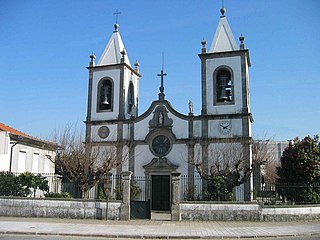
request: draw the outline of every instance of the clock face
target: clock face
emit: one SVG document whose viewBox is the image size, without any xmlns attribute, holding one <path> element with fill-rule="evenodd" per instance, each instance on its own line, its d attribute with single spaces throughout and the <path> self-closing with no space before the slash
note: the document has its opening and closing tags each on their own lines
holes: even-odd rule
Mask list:
<svg viewBox="0 0 320 240">
<path fill-rule="evenodd" d="M 102 138 L 107 138 L 109 135 L 110 131 L 108 127 L 107 126 L 104 126 L 100 127 L 98 131 L 98 135 Z"/>
<path fill-rule="evenodd" d="M 155 137 L 152 142 L 152 146 L 151 146 L 153 151 L 155 155 L 160 156 L 160 157 L 163 156 L 167 155 L 169 152 L 171 147 L 171 143 L 168 137 L 167 137 L 163 135 L 159 135 Z"/>
<path fill-rule="evenodd" d="M 231 122 L 229 121 L 221 121 L 219 124 L 219 131 L 224 135 L 226 135 L 230 133 L 231 131 Z"/>
</svg>

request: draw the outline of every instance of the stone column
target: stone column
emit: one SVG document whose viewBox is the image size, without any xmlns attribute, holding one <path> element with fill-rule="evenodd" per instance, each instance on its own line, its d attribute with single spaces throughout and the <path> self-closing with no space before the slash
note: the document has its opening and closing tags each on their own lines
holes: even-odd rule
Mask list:
<svg viewBox="0 0 320 240">
<path fill-rule="evenodd" d="M 181 220 L 180 213 L 180 177 L 181 173 L 179 172 L 173 172 L 171 173 L 172 183 L 172 197 L 171 216 L 171 220 L 174 221 L 179 221 Z"/>
<path fill-rule="evenodd" d="M 122 201 L 120 209 L 120 220 L 129 221 L 130 219 L 130 182 L 132 173 L 131 171 L 121 172 L 121 176 L 122 194 Z"/>
</svg>

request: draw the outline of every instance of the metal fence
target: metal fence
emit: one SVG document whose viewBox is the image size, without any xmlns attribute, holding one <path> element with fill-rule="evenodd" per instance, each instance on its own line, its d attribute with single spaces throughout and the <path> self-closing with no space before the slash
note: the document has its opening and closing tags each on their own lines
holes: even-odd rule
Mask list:
<svg viewBox="0 0 320 240">
<path fill-rule="evenodd" d="M 187 175 L 181 175 L 181 181 L 180 188 L 181 186 L 180 197 L 181 201 L 244 201 L 244 184 L 235 187 L 232 183 L 226 181 L 221 178 L 207 179 L 202 178 L 198 175 L 191 176 Z"/>
<path fill-rule="evenodd" d="M 217 178 L 213 179 L 204 179 L 199 176 L 200 175 L 190 176 L 185 175 L 181 177 L 181 194 L 180 199 L 184 201 L 244 201 L 245 188 L 244 184 L 237 186 L 228 185 L 228 182 L 222 179 Z M 253 195 L 254 199 L 265 203 L 266 204 L 320 204 L 320 183 L 313 184 L 291 183 L 284 183 L 270 184 L 262 184 L 259 189 L 253 189 Z"/>
<path fill-rule="evenodd" d="M 192 176 L 182 175 L 180 186 L 180 199 L 183 201 L 243 201 L 245 189 L 244 184 L 237 186 L 233 186 L 222 179 L 203 179 L 198 175 Z M 265 183 L 257 187 L 253 191 L 253 195 L 254 199 L 268 204 L 320 204 L 320 183 L 314 184 L 305 184 L 279 183 L 275 184 Z M 46 192 L 38 189 L 32 190 L 28 197 L 43 197 L 50 192 L 58 194 L 65 193 L 73 198 L 82 198 L 83 196 L 80 181 L 73 181 L 65 175 L 64 177 L 54 174 L 43 174 L 40 175 L 46 179 L 49 188 Z M 122 196 L 121 181 L 121 175 L 109 174 L 96 181 L 88 182 L 92 185 L 88 195 L 88 199 L 100 199 L 121 200 Z M 148 201 L 151 197 L 151 178 L 144 176 L 132 176 L 130 189 L 132 201 Z M 18 173 L 9 173 L 13 176 L 9 182 L 3 182 L 4 180 L 0 178 L 0 184 L 4 185 L 0 189 L 0 196 L 16 196 L 15 191 L 14 182 L 10 182 L 15 177 L 21 175 Z"/>
<path fill-rule="evenodd" d="M 111 200 L 121 200 L 122 196 L 121 181 L 121 175 L 115 174 L 104 175 L 99 181 L 95 180 L 89 183 L 92 187 L 89 191 L 88 199 L 106 199 L 107 197 Z M 132 176 L 130 189 L 131 195 L 131 199 L 137 201 L 147 201 L 149 198 L 149 192 L 151 180 L 149 177 L 141 176 Z M 66 176 L 64 176 L 61 183 L 61 192 L 67 192 L 74 198 L 82 198 L 81 182 L 77 181 L 73 181 Z"/>
<path fill-rule="evenodd" d="M 320 204 L 320 183 L 309 184 L 297 183 L 278 183 L 274 184 L 266 183 L 261 185 L 260 189 L 254 191 L 255 199 L 263 202 L 266 204 Z"/>
</svg>

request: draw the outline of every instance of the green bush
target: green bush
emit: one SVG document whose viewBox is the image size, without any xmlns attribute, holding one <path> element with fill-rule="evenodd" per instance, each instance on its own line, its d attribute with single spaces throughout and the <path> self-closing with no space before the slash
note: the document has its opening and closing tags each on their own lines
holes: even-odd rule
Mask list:
<svg viewBox="0 0 320 240">
<path fill-rule="evenodd" d="M 60 193 L 48 192 L 50 193 L 46 193 L 45 196 L 47 198 L 67 198 L 69 199 L 73 197 L 69 194 L 71 193 L 65 192 Z"/>
<path fill-rule="evenodd" d="M 35 175 L 29 172 L 26 172 L 17 176 L 16 177 L 13 173 L 7 172 L 2 172 L 4 171 L 0 172 L 0 195 L 3 196 L 16 196 L 25 197 L 29 196 L 33 194 L 35 197 L 35 194 L 38 189 L 44 191 L 48 191 L 49 189 L 48 182 L 44 176 L 43 178 L 40 174 L 36 175 Z"/>
</svg>

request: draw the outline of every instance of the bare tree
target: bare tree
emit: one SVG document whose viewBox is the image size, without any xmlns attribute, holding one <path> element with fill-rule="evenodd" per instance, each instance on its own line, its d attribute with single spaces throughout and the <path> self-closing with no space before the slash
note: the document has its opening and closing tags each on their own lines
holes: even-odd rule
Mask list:
<svg viewBox="0 0 320 240">
<path fill-rule="evenodd" d="M 261 174 L 264 179 L 263 181 L 270 183 L 274 183 L 276 180 L 277 175 L 276 172 L 276 167 L 280 164 L 276 162 L 274 151 L 275 153 L 274 145 L 272 145 L 272 141 L 268 140 L 256 140 L 255 142 L 254 140 L 252 147 L 253 169 L 257 171 L 258 173 L 256 174 Z"/>
<path fill-rule="evenodd" d="M 228 190 L 231 191 L 233 187 L 238 186 L 246 181 L 246 179 L 250 176 L 251 170 L 249 162 L 249 153 L 245 149 L 249 143 L 247 139 L 237 139 L 226 141 L 222 143 L 217 143 L 211 144 L 208 148 L 208 163 L 206 164 L 204 163 L 202 154 L 206 154 L 199 151 L 195 152 L 195 160 L 189 164 L 194 165 L 196 170 L 202 178 L 207 179 L 214 179 L 218 177 L 223 179 L 226 182 Z"/>
<path fill-rule="evenodd" d="M 201 140 L 197 143 L 198 147 L 195 147 L 194 159 L 188 162 L 193 165 L 201 178 L 208 180 L 214 185 L 213 190 L 223 192 L 223 188 L 229 193 L 231 193 L 233 188 L 246 182 L 252 174 L 254 169 L 263 166 L 265 173 L 265 178 L 275 179 L 274 172 L 275 174 L 275 164 L 273 150 L 270 146 L 269 141 L 255 141 L 245 138 L 234 139 L 226 140 L 221 143 L 216 143 L 208 144 L 207 151 L 207 157 L 205 154 L 206 148 L 203 148 L 204 143 L 201 144 Z M 252 156 L 252 160 L 250 163 L 250 154 Z M 207 162 L 203 160 L 207 158 Z"/>
<path fill-rule="evenodd" d="M 77 130 L 76 126 L 68 125 L 61 131 L 56 131 L 53 135 L 54 141 L 61 147 L 56 157 L 56 172 L 67 177 L 70 181 L 78 183 L 81 189 L 83 198 L 88 198 L 89 190 L 103 180 L 105 175 L 123 164 L 126 158 L 123 154 L 119 154 L 120 151 L 116 149 L 122 149 L 121 143 L 114 143 L 111 145 L 102 144 L 98 145 L 93 142 L 88 142 L 84 143 L 83 132 Z"/>
</svg>

